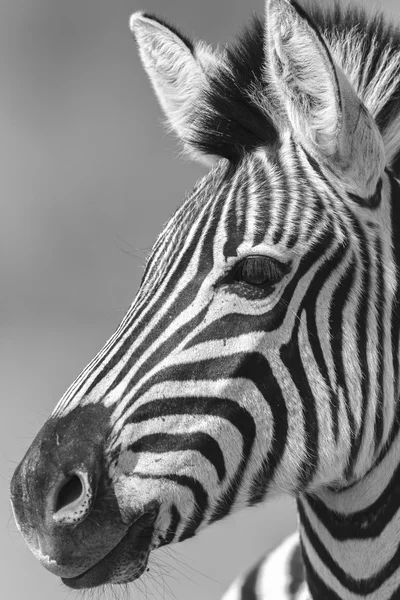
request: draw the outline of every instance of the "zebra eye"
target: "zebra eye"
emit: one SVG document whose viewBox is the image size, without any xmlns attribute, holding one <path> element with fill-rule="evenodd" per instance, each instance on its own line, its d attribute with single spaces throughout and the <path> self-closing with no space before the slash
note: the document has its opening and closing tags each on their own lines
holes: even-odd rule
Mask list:
<svg viewBox="0 0 400 600">
<path fill-rule="evenodd" d="M 252 256 L 249 256 L 238 263 L 234 271 L 233 276 L 233 281 L 244 283 L 251 286 L 260 287 L 264 287 L 273 285 L 279 282 L 287 272 L 287 265 L 273 258 L 261 255 L 256 255 Z"/>
</svg>

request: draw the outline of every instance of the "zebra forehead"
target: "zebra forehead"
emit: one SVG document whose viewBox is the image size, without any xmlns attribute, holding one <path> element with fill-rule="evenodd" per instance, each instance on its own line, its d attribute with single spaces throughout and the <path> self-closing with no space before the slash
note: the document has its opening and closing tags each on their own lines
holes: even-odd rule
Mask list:
<svg viewBox="0 0 400 600">
<path fill-rule="evenodd" d="M 195 226 L 200 227 L 206 218 L 215 226 L 217 222 L 217 216 L 214 211 L 217 205 L 222 205 L 226 196 L 222 193 L 224 189 L 228 188 L 236 171 L 227 161 L 220 160 L 208 174 L 198 181 L 193 191 L 187 194 L 184 200 L 175 213 L 166 224 L 156 241 L 147 262 L 143 282 L 150 278 L 161 277 L 171 264 L 186 242 L 191 229 Z"/>
<path fill-rule="evenodd" d="M 196 233 L 196 239 L 200 242 L 200 235 L 206 231 L 215 231 L 219 223 L 223 220 L 227 223 L 227 236 L 234 237 L 237 221 L 243 221 L 246 217 L 243 204 L 244 188 L 251 194 L 253 203 L 267 203 L 271 189 L 266 183 L 266 179 L 261 176 L 261 163 L 266 169 L 268 163 L 252 154 L 248 154 L 239 161 L 231 162 L 221 159 L 208 174 L 198 181 L 193 191 L 187 194 L 184 200 L 175 213 L 167 223 L 155 243 L 147 263 L 143 281 L 162 277 L 187 243 L 191 233 Z M 237 217 L 232 225 L 232 212 Z M 253 173 L 254 177 L 250 181 L 249 173 Z"/>
<path fill-rule="evenodd" d="M 330 201 L 332 193 L 324 180 L 309 163 L 304 152 L 300 156 L 291 137 L 275 153 L 264 149 L 258 149 L 233 162 L 222 159 L 209 173 L 198 182 L 192 193 L 188 195 L 164 228 L 154 245 L 147 262 L 139 296 L 153 289 L 177 261 L 183 261 L 183 268 L 187 268 L 187 262 L 199 245 L 214 250 L 214 255 L 208 252 L 210 263 L 216 258 L 215 250 L 226 258 L 238 256 L 239 247 L 250 249 L 265 243 L 274 243 L 271 229 L 281 229 L 285 218 L 291 220 L 291 232 L 297 231 L 296 238 L 304 242 L 310 230 L 310 225 L 320 219 Z M 311 178 L 320 182 L 314 189 L 309 185 Z M 208 268 L 204 262 L 198 268 L 199 272 Z"/>
</svg>

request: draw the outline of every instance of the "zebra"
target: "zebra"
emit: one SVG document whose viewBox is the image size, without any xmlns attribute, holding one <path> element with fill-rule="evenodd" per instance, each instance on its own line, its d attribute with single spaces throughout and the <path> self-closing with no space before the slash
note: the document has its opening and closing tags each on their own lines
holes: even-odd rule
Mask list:
<svg viewBox="0 0 400 600">
<path fill-rule="evenodd" d="M 169 220 L 153 246 L 136 298 L 114 334 L 69 388 L 39 432 L 11 479 L 11 498 L 16 523 L 30 549 L 42 565 L 73 589 L 130 582 L 142 576 L 152 550 L 187 539 L 244 506 L 254 506 L 282 492 L 296 497 L 299 531 L 235 586 L 243 599 L 400 599 L 399 507 L 400 463 L 399 346 L 400 324 L 400 126 L 400 31 L 383 19 L 356 8 L 304 6 L 288 0 L 266 0 L 266 18 L 255 18 L 234 44 L 219 50 L 191 40 L 156 16 L 139 11 L 130 20 L 142 62 L 168 122 L 189 155 L 212 166 Z"/>
</svg>

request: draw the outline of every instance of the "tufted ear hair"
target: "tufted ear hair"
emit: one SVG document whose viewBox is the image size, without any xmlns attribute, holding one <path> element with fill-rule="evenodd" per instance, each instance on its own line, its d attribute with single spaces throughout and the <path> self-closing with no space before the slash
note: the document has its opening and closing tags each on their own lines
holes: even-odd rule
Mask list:
<svg viewBox="0 0 400 600">
<path fill-rule="evenodd" d="M 138 44 L 139 52 L 144 68 L 148 75 L 164 114 L 169 125 L 183 143 L 186 150 L 203 162 L 210 163 L 209 159 L 199 154 L 189 140 L 193 138 L 192 131 L 195 125 L 196 112 L 196 100 L 205 89 L 207 84 L 206 72 L 212 68 L 217 59 L 211 49 L 202 43 L 193 43 L 185 36 L 172 27 L 156 17 L 138 11 L 131 16 L 130 26 Z"/>
<path fill-rule="evenodd" d="M 385 157 L 382 138 L 372 117 L 355 92 L 343 71 L 335 62 L 321 34 L 298 4 L 287 0 L 267 0 L 266 7 L 265 47 L 266 58 L 264 68 L 264 76 L 272 97 L 272 101 L 282 126 L 288 125 L 297 139 L 317 160 L 325 162 L 344 182 L 349 191 L 363 197 L 368 204 L 368 198 L 374 195 L 385 166 Z"/>
</svg>

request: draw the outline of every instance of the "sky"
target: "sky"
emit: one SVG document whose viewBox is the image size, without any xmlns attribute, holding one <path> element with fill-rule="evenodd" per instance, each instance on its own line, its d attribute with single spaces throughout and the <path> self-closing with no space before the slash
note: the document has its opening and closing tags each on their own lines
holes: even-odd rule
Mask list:
<svg viewBox="0 0 400 600">
<path fill-rule="evenodd" d="M 114 331 L 133 298 L 142 274 L 145 258 L 160 229 L 205 169 L 180 157 L 177 141 L 163 128 L 160 110 L 141 65 L 129 29 L 129 15 L 140 8 L 164 17 L 187 34 L 218 45 L 229 42 L 254 11 L 262 14 L 264 0 L 0 0 L 0 173 L 1 198 L 0 239 L 0 368 L 2 387 L 0 430 L 0 571 L 3 598 L 10 600 L 64 600 L 71 595 L 58 579 L 44 570 L 25 546 L 14 525 L 8 499 L 9 482 L 14 469 L 63 392 Z M 213 526 L 193 539 L 156 554 L 143 584 L 128 588 L 128 598 L 174 598 L 178 600 L 217 600 L 234 576 L 296 528 L 296 517 L 292 500 L 280 498 L 262 507 L 250 509 Z M 381 0 L 382 8 L 400 22 L 398 0 Z"/>
</svg>

